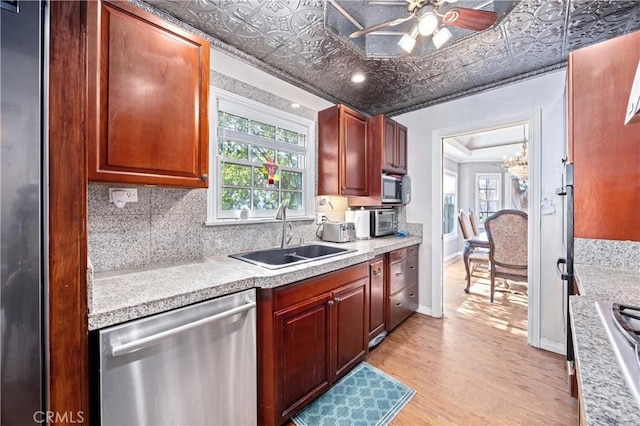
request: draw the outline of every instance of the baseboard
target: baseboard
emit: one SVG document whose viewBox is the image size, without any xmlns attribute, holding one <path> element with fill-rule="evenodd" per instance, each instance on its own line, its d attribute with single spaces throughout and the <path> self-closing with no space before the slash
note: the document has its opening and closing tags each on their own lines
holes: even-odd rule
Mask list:
<svg viewBox="0 0 640 426">
<path fill-rule="evenodd" d="M 563 355 L 567 354 L 566 353 L 566 346 L 565 344 L 553 341 L 544 338 L 540 338 L 540 348 L 549 351 Z"/>
<path fill-rule="evenodd" d="M 416 312 L 424 315 L 431 316 L 433 317 L 433 315 L 431 307 L 423 306 L 424 305 L 419 305 L 417 310 L 416 311 Z"/>
<path fill-rule="evenodd" d="M 463 252 L 457 252 L 448 256 L 443 259 L 443 263 L 445 263 L 445 264 L 451 261 L 455 260 L 460 257 L 462 257 Z"/>
</svg>

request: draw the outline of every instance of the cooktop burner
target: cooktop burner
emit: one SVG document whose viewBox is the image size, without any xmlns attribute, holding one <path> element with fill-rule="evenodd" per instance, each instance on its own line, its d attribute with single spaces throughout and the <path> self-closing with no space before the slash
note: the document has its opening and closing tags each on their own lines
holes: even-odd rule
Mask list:
<svg viewBox="0 0 640 426">
<path fill-rule="evenodd" d="M 633 307 L 610 302 L 596 302 L 596 307 L 622 370 L 625 379 L 638 405 L 640 406 L 640 356 L 639 352 L 640 346 L 640 307 Z"/>
</svg>

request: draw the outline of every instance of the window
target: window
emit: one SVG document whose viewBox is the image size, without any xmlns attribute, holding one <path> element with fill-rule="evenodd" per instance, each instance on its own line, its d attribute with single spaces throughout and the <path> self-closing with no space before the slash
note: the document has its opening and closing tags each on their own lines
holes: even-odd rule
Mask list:
<svg viewBox="0 0 640 426">
<path fill-rule="evenodd" d="M 501 182 L 501 174 L 497 173 L 484 173 L 482 174 L 476 174 L 476 180 L 477 184 L 476 189 L 476 206 L 479 223 L 483 226 L 485 219 L 495 213 L 500 209 L 501 201 L 501 190 L 500 186 Z"/>
<path fill-rule="evenodd" d="M 212 134 L 211 153 L 211 174 L 213 178 L 209 188 L 208 223 L 224 223 L 231 219 L 243 218 L 249 221 L 273 219 L 280 202 L 287 205 L 289 217 L 312 217 L 314 184 L 312 166 L 315 162 L 315 123 L 311 121 L 241 97 L 227 92 L 211 89 L 212 109 L 210 124 Z"/>
<path fill-rule="evenodd" d="M 448 240 L 457 238 L 456 211 L 457 213 L 457 173 L 453 171 L 445 170 L 443 176 L 443 231 L 444 239 Z"/>
</svg>

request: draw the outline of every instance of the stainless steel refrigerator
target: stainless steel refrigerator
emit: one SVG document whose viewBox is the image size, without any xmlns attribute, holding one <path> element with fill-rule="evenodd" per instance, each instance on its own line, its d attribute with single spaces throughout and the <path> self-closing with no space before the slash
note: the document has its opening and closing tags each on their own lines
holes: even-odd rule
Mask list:
<svg viewBox="0 0 640 426">
<path fill-rule="evenodd" d="M 46 52 L 46 5 L 38 1 L 0 1 L 0 99 L 1 103 L 0 116 L 0 252 L 1 274 L 0 290 L 1 368 L 0 375 L 1 425 L 24 425 L 42 423 L 46 396 L 45 362 L 46 356 L 46 293 L 47 287 L 46 222 L 47 218 L 46 191 L 46 123 L 45 119 L 46 95 L 44 56 Z"/>
</svg>

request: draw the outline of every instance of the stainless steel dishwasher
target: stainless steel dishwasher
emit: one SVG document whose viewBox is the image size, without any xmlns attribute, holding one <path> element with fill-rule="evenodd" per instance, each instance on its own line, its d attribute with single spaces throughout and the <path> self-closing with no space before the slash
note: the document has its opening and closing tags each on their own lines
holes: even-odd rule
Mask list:
<svg viewBox="0 0 640 426">
<path fill-rule="evenodd" d="M 248 290 L 105 329 L 99 332 L 101 420 L 103 425 L 255 425 L 257 421 L 257 375 L 255 290 Z"/>
</svg>

